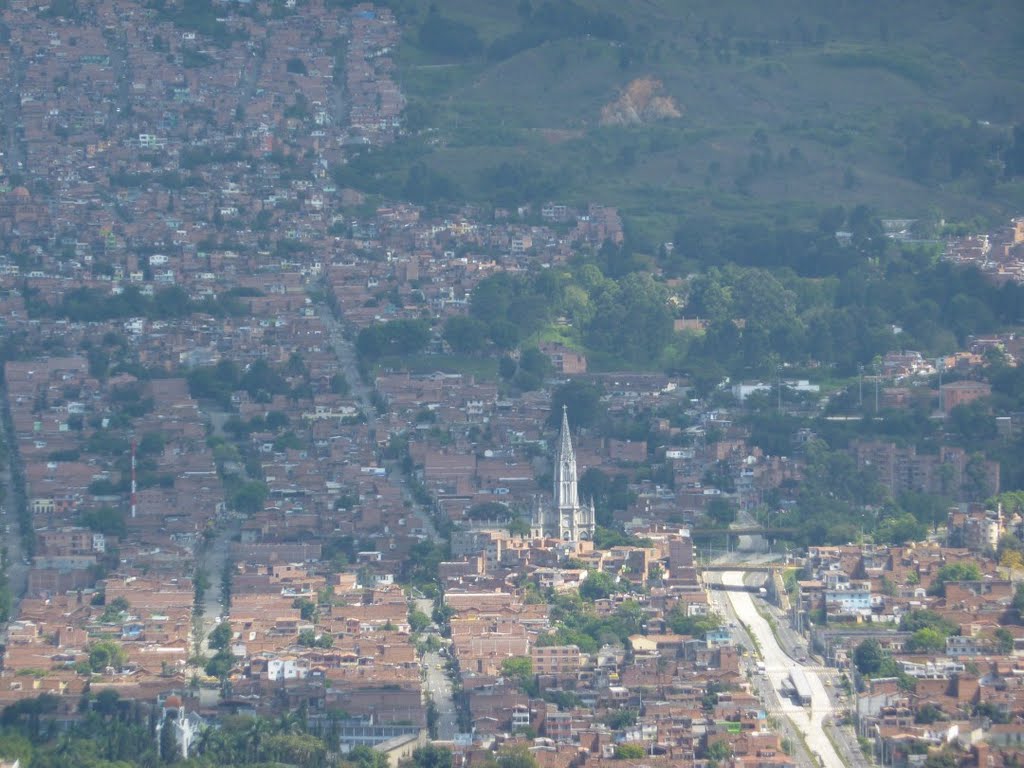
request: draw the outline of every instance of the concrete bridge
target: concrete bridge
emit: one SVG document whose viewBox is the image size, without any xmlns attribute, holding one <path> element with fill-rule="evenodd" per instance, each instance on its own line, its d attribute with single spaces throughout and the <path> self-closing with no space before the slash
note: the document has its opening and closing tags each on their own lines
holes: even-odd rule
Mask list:
<svg viewBox="0 0 1024 768">
<path fill-rule="evenodd" d="M 729 563 L 716 562 L 714 563 L 704 564 L 697 566 L 698 570 L 705 571 L 726 572 L 731 571 L 772 573 L 794 567 L 794 566 L 783 563 L 751 563 L 747 562 Z"/>
<path fill-rule="evenodd" d="M 719 535 L 758 535 L 773 538 L 782 538 L 791 537 L 802 529 L 794 527 L 773 527 L 752 526 L 748 527 L 716 528 L 690 528 L 690 537 L 703 537 Z"/>
</svg>

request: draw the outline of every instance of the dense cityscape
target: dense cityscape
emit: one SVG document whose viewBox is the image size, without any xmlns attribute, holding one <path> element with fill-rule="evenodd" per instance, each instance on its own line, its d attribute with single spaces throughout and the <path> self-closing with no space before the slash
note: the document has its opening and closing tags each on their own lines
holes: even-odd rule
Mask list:
<svg viewBox="0 0 1024 768">
<path fill-rule="evenodd" d="M 404 3 L 53 0 L 0 2 L 0 354 L 2 358 L 0 767 L 341 766 L 348 768 L 797 768 L 998 768 L 1021 765 L 1024 739 L 1024 210 L 971 226 L 868 205 L 828 208 L 811 223 L 780 220 L 775 231 L 681 218 L 669 239 L 644 233 L 614 199 L 547 194 L 520 166 L 503 162 L 482 176 L 501 199 L 473 200 L 424 154 L 445 140 L 401 77 L 403 46 L 469 45 L 472 29 L 432 7 L 415 18 Z M 659 80 L 629 75 L 598 113 L 604 130 L 685 117 Z M 566 3 L 611 50 L 624 52 L 612 17 Z M 1012 184 L 1024 137 L 1020 124 L 1009 143 L 990 146 Z M 524 3 L 521 23 L 558 28 L 557 4 Z"/>
</svg>

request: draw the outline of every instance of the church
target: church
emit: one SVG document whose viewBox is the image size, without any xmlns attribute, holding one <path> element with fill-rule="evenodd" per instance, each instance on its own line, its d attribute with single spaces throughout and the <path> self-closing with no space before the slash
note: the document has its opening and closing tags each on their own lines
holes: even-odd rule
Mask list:
<svg viewBox="0 0 1024 768">
<path fill-rule="evenodd" d="M 555 538 L 567 541 L 593 540 L 595 530 L 595 515 L 592 503 L 581 505 L 579 499 L 576 461 L 567 416 L 567 409 L 563 405 L 563 416 L 560 434 L 554 460 L 553 499 L 547 504 L 539 503 L 533 514 L 531 533 L 532 538 Z"/>
</svg>

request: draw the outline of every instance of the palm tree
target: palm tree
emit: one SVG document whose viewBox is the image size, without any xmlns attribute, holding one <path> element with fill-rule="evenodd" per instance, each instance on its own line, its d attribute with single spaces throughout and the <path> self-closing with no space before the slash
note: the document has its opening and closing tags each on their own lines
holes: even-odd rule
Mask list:
<svg viewBox="0 0 1024 768">
<path fill-rule="evenodd" d="M 306 728 L 305 719 L 302 712 L 298 711 L 283 712 L 278 719 L 276 725 L 276 732 L 282 734 L 291 735 L 305 732 Z"/>
<path fill-rule="evenodd" d="M 250 757 L 250 762 L 255 762 L 259 759 L 263 738 L 269 729 L 267 721 L 260 717 L 254 717 L 245 730 L 245 739 Z"/>
<path fill-rule="evenodd" d="M 194 742 L 195 755 L 205 755 L 209 754 L 213 756 L 223 744 L 223 741 L 218 730 L 211 727 L 206 727 L 199 732 Z"/>
</svg>

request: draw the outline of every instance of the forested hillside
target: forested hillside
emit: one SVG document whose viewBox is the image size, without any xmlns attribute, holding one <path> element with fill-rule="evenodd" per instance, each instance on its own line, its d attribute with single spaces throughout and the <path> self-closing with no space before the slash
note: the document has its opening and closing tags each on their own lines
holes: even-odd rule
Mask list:
<svg viewBox="0 0 1024 768">
<path fill-rule="evenodd" d="M 1020 177 L 1024 144 L 1013 128 L 1024 120 L 1023 6 L 1013 2 L 919 2 L 876 4 L 846 0 L 772 0 L 766 3 L 678 3 L 668 0 L 624 4 L 607 0 L 495 2 L 392 0 L 406 31 L 398 57 L 400 83 L 411 104 L 405 114 L 410 132 L 395 148 L 364 154 L 338 173 L 347 183 L 424 202 L 474 198 L 506 206 L 546 198 L 619 204 L 640 233 L 667 239 L 681 214 L 740 220 L 810 219 L 825 205 L 868 202 L 888 216 L 1001 217 L 1024 201 Z"/>
</svg>

